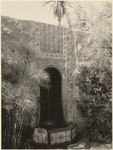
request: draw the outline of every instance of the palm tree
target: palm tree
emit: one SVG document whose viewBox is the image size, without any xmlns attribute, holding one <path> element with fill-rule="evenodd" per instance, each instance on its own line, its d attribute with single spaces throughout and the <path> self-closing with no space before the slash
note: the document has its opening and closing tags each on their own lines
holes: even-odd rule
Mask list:
<svg viewBox="0 0 113 150">
<path fill-rule="evenodd" d="M 69 7 L 73 7 L 68 3 L 70 2 L 64 1 L 51 1 L 47 2 L 44 2 L 44 5 L 42 6 L 44 6 L 51 3 L 52 4 L 51 7 L 53 10 L 55 17 L 57 17 L 59 24 L 60 27 L 61 25 L 61 21 L 64 16 L 68 17 L 67 20 L 68 18 L 68 24 L 69 22 L 69 17 L 68 13 L 67 9 L 68 5 Z"/>
</svg>

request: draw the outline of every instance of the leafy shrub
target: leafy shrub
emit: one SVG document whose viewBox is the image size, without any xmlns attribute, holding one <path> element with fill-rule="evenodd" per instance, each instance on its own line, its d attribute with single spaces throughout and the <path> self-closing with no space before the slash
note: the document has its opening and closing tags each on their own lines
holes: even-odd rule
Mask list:
<svg viewBox="0 0 113 150">
<path fill-rule="evenodd" d="M 35 61 L 35 57 L 34 53 L 24 46 L 19 43 L 16 46 L 16 42 L 13 38 L 12 44 L 9 40 L 9 43 L 3 44 L 2 42 L 2 148 L 16 149 L 24 146 L 25 143 L 22 143 L 22 139 L 28 146 L 30 135 L 28 136 L 24 135 L 25 131 L 24 133 L 25 128 L 31 128 L 31 129 L 36 125 L 37 121 L 37 114 L 39 110 L 37 110 L 38 105 L 37 103 L 37 99 L 39 91 L 39 86 L 48 87 L 49 83 L 49 76 L 45 71 L 37 69 L 37 62 Z M 8 39 L 7 34 L 6 37 L 7 41 Z M 3 42 L 7 42 L 5 41 L 3 40 Z"/>
<path fill-rule="evenodd" d="M 77 102 L 78 100 L 78 106 L 82 112 L 83 116 L 88 118 L 88 126 L 90 127 L 90 131 L 92 139 L 92 140 L 107 141 L 105 142 L 111 141 L 112 134 L 111 129 L 112 131 L 112 114 L 111 97 L 112 81 L 111 70 L 107 69 L 109 68 L 103 70 L 103 72 L 98 69 L 99 68 L 94 68 L 83 66 L 80 68 L 80 72 L 77 76 L 76 81 L 76 85 L 78 86 L 79 90 L 79 96 Z"/>
</svg>

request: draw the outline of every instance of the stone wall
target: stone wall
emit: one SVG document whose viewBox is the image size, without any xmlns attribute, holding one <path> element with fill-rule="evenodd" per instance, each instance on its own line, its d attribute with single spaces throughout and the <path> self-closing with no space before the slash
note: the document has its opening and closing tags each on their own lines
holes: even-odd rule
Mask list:
<svg viewBox="0 0 113 150">
<path fill-rule="evenodd" d="M 17 37 L 21 37 L 21 43 L 28 46 L 30 50 L 34 51 L 36 55 L 37 65 L 37 69 L 43 69 L 43 70 L 49 67 L 53 67 L 57 68 L 60 72 L 62 76 L 62 102 L 63 106 L 64 116 L 66 122 L 76 122 L 76 123 L 84 125 L 84 121 L 79 111 L 77 110 L 76 103 L 74 100 L 75 94 L 76 93 L 75 89 L 74 80 L 73 75 L 74 77 L 74 71 L 76 67 L 76 59 L 74 50 L 75 50 L 74 40 L 73 35 L 71 29 L 61 27 L 32 21 L 20 20 L 12 18 L 6 17 L 2 17 L 2 26 L 6 27 L 10 30 L 14 31 Z"/>
</svg>

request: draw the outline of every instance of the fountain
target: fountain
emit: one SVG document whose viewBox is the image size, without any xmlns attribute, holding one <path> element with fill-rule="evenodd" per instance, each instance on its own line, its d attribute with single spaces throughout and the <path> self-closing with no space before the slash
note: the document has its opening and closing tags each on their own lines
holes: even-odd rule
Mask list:
<svg viewBox="0 0 113 150">
<path fill-rule="evenodd" d="M 63 115 L 63 109 L 61 101 L 61 76 L 57 70 L 58 69 L 52 68 L 47 68 L 46 70 L 50 75 L 51 85 L 48 89 L 44 88 L 42 88 L 40 89 L 41 101 L 41 110 L 40 123 L 38 128 L 36 128 L 33 134 L 33 141 L 39 145 L 45 145 L 48 147 L 52 147 L 61 145 L 66 144 L 71 144 L 76 135 L 76 132 L 77 128 L 75 124 L 71 123 L 65 123 Z"/>
</svg>

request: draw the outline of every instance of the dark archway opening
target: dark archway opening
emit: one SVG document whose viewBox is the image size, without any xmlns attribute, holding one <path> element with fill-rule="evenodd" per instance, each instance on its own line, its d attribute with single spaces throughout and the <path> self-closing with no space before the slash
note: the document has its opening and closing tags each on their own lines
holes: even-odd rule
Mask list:
<svg viewBox="0 0 113 150">
<path fill-rule="evenodd" d="M 54 68 L 50 67 L 52 68 L 48 68 L 44 70 L 50 75 L 50 87 L 48 89 L 44 88 L 41 87 L 40 89 L 41 105 L 40 124 L 40 126 L 46 128 L 46 129 L 53 128 L 62 127 L 63 125 L 63 109 L 61 101 L 61 76 L 58 70 Z"/>
</svg>

